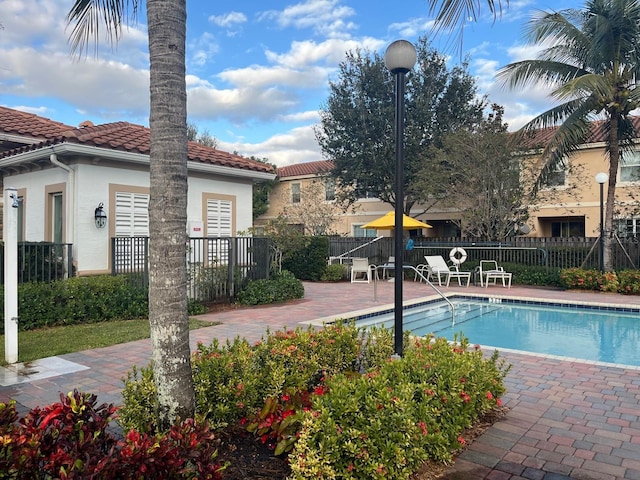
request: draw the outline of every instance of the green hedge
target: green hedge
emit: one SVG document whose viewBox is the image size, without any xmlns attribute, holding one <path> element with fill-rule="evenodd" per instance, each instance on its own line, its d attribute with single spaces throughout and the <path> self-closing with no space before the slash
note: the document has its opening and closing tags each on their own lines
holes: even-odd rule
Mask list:
<svg viewBox="0 0 640 480">
<path fill-rule="evenodd" d="M 296 278 L 291 272 L 283 271 L 272 279 L 262 279 L 249 282 L 245 289 L 240 292 L 237 297 L 237 303 L 249 305 L 267 304 L 281 302 L 292 299 L 300 298 L 304 298 L 304 287 L 301 281 Z"/>
<path fill-rule="evenodd" d="M 329 253 L 329 239 L 326 237 L 309 237 L 309 242 L 307 246 L 288 254 L 283 260 L 282 268 L 293 273 L 296 278 L 303 280 L 319 281 L 325 273 L 327 268 L 327 261 Z"/>
<path fill-rule="evenodd" d="M 126 276 L 100 275 L 102 276 L 78 277 L 45 283 L 26 283 L 18 285 L 19 330 L 28 330 L 40 328 L 74 324 L 91 323 L 115 319 L 125 319 L 146 318 L 148 314 L 148 292 L 146 288 L 134 286 Z M 190 300 L 188 304 L 189 314 L 205 313 L 203 307 L 199 302 Z M 0 318 L 4 325 L 4 287 L 0 285 Z"/>
</svg>

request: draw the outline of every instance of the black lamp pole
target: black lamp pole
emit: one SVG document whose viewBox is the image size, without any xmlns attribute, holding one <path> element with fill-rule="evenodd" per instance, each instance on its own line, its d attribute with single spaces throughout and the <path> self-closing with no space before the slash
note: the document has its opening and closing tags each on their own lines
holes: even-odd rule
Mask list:
<svg viewBox="0 0 640 480">
<path fill-rule="evenodd" d="M 397 356 L 402 356 L 403 350 L 403 241 L 404 174 L 403 162 L 404 158 L 404 100 L 405 74 L 412 69 L 416 61 L 416 51 L 414 46 L 406 40 L 398 40 L 389 45 L 385 53 L 385 64 L 395 77 L 395 147 L 396 151 L 395 166 L 395 228 L 394 235 L 395 239 L 394 252 L 395 257 L 394 270 L 395 275 L 394 282 L 394 351 Z"/>
<path fill-rule="evenodd" d="M 599 183 L 600 195 L 600 224 L 599 247 L 599 270 L 604 273 L 604 236 L 605 232 L 604 225 L 604 184 L 608 179 L 608 175 L 603 172 L 596 174 L 596 182 Z"/>
</svg>

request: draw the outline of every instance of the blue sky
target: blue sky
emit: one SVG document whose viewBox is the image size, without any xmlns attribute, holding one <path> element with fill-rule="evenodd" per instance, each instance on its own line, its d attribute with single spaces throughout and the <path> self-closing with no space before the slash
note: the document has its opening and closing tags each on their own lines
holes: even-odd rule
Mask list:
<svg viewBox="0 0 640 480">
<path fill-rule="evenodd" d="M 431 31 L 432 23 L 426 1 L 316 0 L 214 2 L 210 0 L 188 0 L 187 56 L 188 120 L 217 138 L 219 148 L 249 156 L 265 157 L 278 166 L 323 159 L 312 130 L 318 121 L 318 112 L 328 97 L 328 81 L 337 78 L 337 68 L 347 52 L 360 48 L 383 53 L 389 43 L 400 38 L 415 42 L 418 37 Z M 148 125 L 148 55 L 145 12 L 126 30 L 115 50 L 111 50 L 103 36 L 97 58 L 91 53 L 81 61 L 71 56 L 64 18 L 71 5 L 72 0 L 0 0 L 0 92 L 0 105 L 30 112 L 72 125 L 88 120 L 95 124 L 117 121 Z M 502 66 L 513 61 L 535 57 L 535 47 L 525 45 L 522 29 L 534 10 L 582 8 L 584 0 L 526 0 L 512 1 L 497 21 L 490 15 L 485 0 L 478 0 L 482 8 L 479 22 L 466 25 L 463 35 L 462 56 L 469 55 L 470 71 L 477 79 L 481 93 L 505 107 L 505 119 L 514 130 L 551 105 L 543 88 L 530 88 L 525 91 L 506 91 L 496 85 L 494 74 Z M 457 37 L 441 33 L 432 40 L 435 47 L 451 57 L 452 64 L 459 62 L 461 53 L 456 48 Z"/>
</svg>

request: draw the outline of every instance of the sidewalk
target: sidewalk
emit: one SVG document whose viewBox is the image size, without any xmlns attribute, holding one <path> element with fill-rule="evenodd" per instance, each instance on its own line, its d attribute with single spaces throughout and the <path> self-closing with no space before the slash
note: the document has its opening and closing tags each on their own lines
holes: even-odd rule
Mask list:
<svg viewBox="0 0 640 480">
<path fill-rule="evenodd" d="M 505 382 L 508 390 L 502 401 L 510 410 L 506 417 L 492 426 L 459 456 L 444 478 L 462 480 L 492 479 L 497 480 L 559 480 L 563 479 L 606 480 L 640 479 L 640 369 L 616 367 L 505 352 L 502 356 L 513 366 Z M 147 366 L 151 355 L 150 340 L 143 340 L 121 345 L 69 354 L 45 361 L 41 370 L 37 361 L 28 375 L 15 377 L 22 383 L 0 385 L 0 402 L 17 400 L 19 412 L 58 401 L 60 392 L 65 394 L 75 388 L 98 395 L 98 402 L 120 404 L 124 377 L 133 365 Z M 232 310 L 199 316 L 204 319 L 223 323 L 191 332 L 192 349 L 200 342 L 209 344 L 214 337 L 223 340 L 241 336 L 257 341 L 267 329 L 294 328 L 302 322 L 393 303 L 393 282 L 378 282 L 374 284 L 325 284 L 305 283 L 305 298 L 288 304 Z M 600 293 L 582 293 L 514 286 L 508 290 L 502 286 L 461 288 L 456 285 L 440 290 L 548 300 L 610 303 L 640 306 L 640 298 Z M 434 291 L 424 284 L 407 281 L 404 285 L 404 300 L 433 296 Z M 7 384 L 12 374 L 5 372 L 0 378 L 0 384 Z"/>
</svg>

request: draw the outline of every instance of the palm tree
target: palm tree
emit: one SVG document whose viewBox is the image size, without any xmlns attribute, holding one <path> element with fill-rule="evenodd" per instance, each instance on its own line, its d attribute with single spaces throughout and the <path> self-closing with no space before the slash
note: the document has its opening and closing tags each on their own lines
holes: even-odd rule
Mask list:
<svg viewBox="0 0 640 480">
<path fill-rule="evenodd" d="M 544 184 L 549 174 L 576 151 L 587 139 L 595 120 L 600 120 L 606 136 L 606 152 L 609 162 L 609 175 L 605 219 L 604 252 L 604 267 L 607 272 L 613 270 L 613 222 L 616 179 L 619 164 L 626 152 L 630 151 L 637 136 L 629 114 L 640 105 L 640 91 L 637 87 L 640 71 L 640 4 L 634 0 L 589 0 L 582 11 L 571 9 L 558 12 L 541 12 L 533 16 L 528 25 L 528 36 L 531 43 L 544 46 L 537 59 L 516 62 L 505 66 L 498 73 L 498 78 L 511 88 L 526 87 L 541 81 L 552 87 L 552 97 L 561 103 L 536 117 L 523 127 L 522 132 L 530 132 L 547 127 L 557 127 L 549 143 L 543 148 L 541 157 L 543 164 L 536 186 Z"/>
<path fill-rule="evenodd" d="M 186 244 L 187 200 L 187 129 L 185 64 L 186 0 L 146 0 L 148 29 L 150 68 L 150 193 L 149 212 L 150 228 L 149 259 L 150 263 L 149 302 L 154 378 L 158 394 L 160 427 L 167 427 L 177 420 L 193 417 L 195 412 L 195 396 L 191 373 L 187 300 Z M 122 24 L 128 12 L 129 0 L 76 0 L 67 18 L 69 23 L 75 23 L 71 36 L 73 50 L 82 50 L 93 37 L 96 42 L 100 23 L 104 23 L 112 41 L 118 39 Z M 135 16 L 139 1 L 132 0 L 132 12 Z"/>
</svg>

